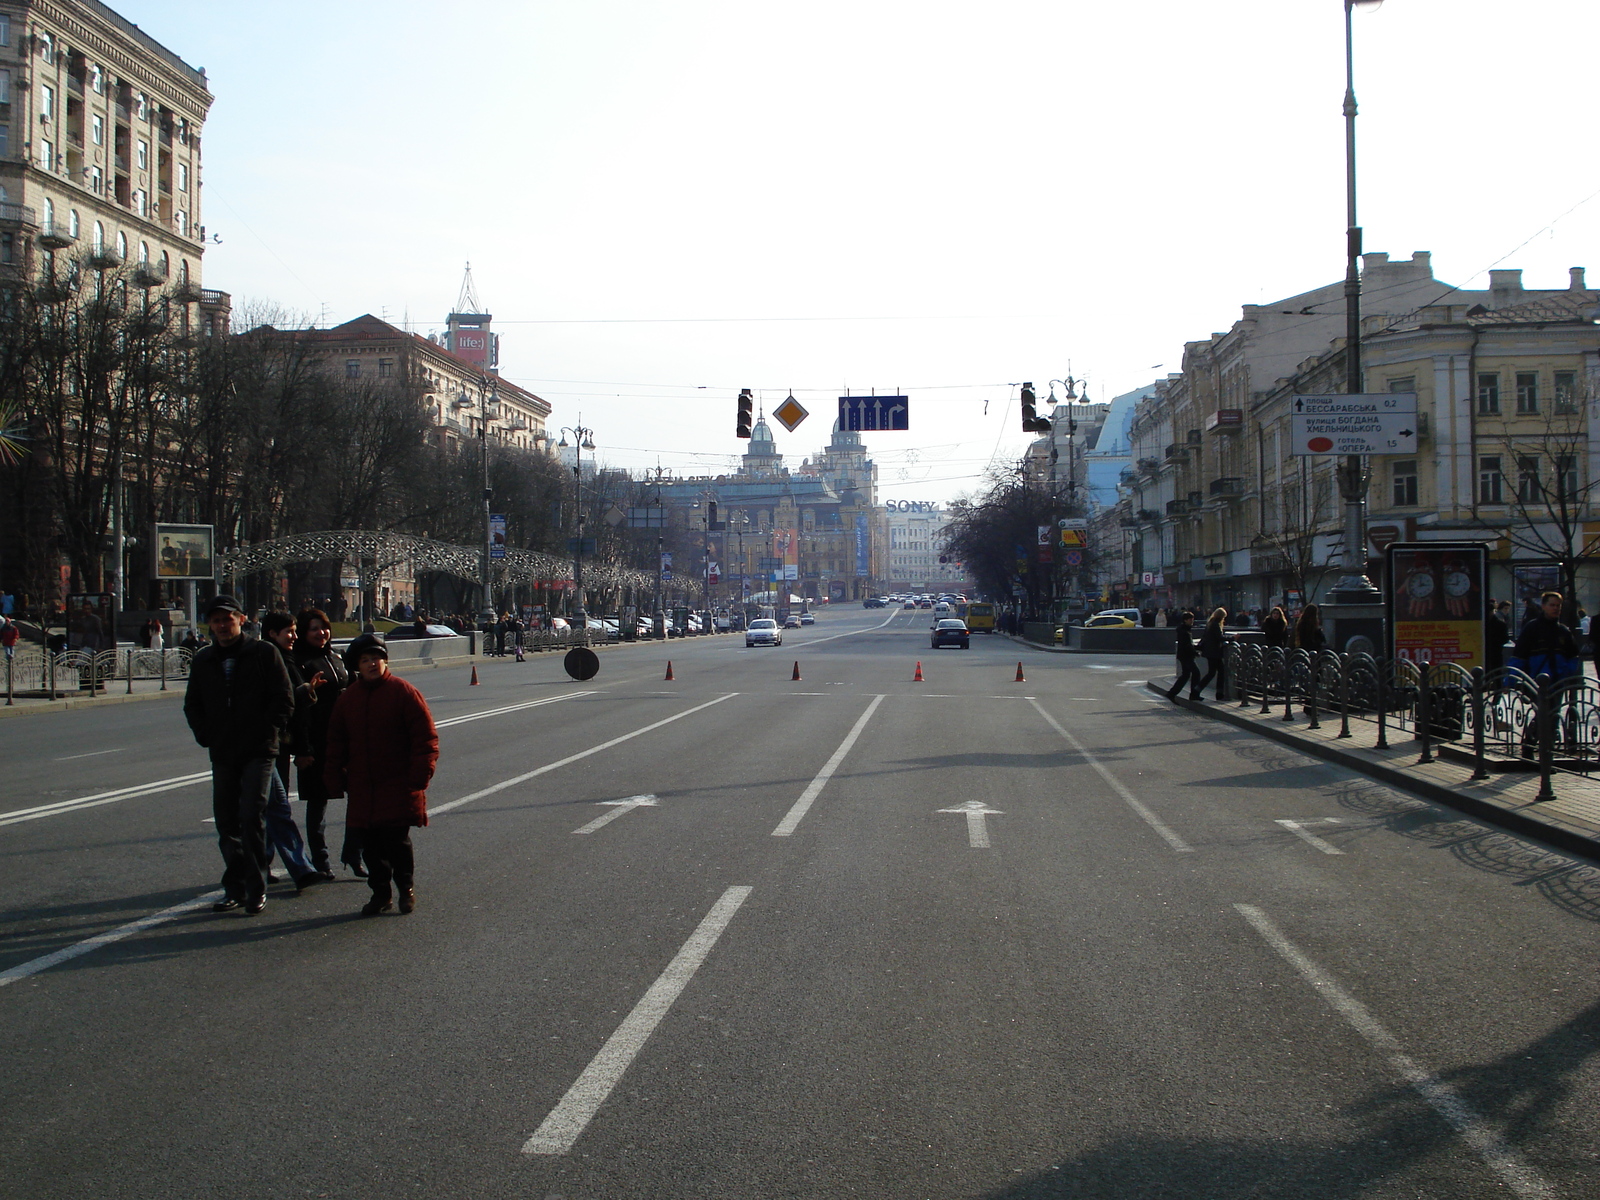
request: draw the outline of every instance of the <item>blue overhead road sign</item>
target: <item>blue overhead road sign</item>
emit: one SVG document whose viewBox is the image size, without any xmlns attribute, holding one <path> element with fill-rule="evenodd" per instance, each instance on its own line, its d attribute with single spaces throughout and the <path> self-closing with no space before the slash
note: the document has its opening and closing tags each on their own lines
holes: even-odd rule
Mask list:
<svg viewBox="0 0 1600 1200">
<path fill-rule="evenodd" d="M 838 420 L 842 431 L 903 431 L 909 428 L 909 403 L 906 395 L 894 396 L 840 396 Z"/>
</svg>

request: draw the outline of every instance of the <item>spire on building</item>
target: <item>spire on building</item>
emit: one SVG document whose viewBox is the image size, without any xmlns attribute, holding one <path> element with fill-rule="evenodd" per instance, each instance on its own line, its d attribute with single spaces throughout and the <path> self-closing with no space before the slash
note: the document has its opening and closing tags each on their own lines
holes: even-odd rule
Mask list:
<svg viewBox="0 0 1600 1200">
<path fill-rule="evenodd" d="M 498 336 L 491 331 L 492 315 L 484 311 L 476 291 L 469 262 L 466 266 L 462 287 L 455 310 L 448 315 L 444 344 L 451 353 L 472 363 L 485 372 L 497 372 L 499 361 Z"/>
<path fill-rule="evenodd" d="M 482 312 L 482 308 L 476 292 L 470 262 L 467 262 L 460 294 L 454 311 L 458 314 L 476 314 Z"/>
</svg>

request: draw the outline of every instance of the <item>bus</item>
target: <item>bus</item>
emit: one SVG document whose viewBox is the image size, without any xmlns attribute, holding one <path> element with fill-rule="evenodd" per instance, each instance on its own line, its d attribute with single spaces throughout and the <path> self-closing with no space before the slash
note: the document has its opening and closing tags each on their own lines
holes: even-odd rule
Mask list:
<svg viewBox="0 0 1600 1200">
<path fill-rule="evenodd" d="M 975 601 L 968 605 L 966 620 L 969 630 L 973 632 L 983 631 L 991 634 L 995 633 L 995 604 L 988 602 L 981 602 Z"/>
</svg>

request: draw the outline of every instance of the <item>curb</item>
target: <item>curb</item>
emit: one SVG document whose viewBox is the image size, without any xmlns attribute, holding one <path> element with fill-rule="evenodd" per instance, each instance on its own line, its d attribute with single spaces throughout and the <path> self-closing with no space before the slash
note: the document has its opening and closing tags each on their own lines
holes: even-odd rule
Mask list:
<svg viewBox="0 0 1600 1200">
<path fill-rule="evenodd" d="M 1531 818 L 1526 812 L 1412 775 L 1404 770 L 1370 760 L 1359 753 L 1298 736 L 1295 729 L 1272 726 L 1239 714 L 1229 705 L 1210 702 L 1195 703 L 1181 697 L 1171 703 L 1195 713 L 1245 729 L 1445 807 L 1459 811 L 1492 825 L 1587 858 L 1600 858 L 1600 836 L 1554 817 Z M 1145 688 L 1166 699 L 1166 690 L 1154 680 L 1146 680 Z M 1469 786 L 1465 779 L 1460 788 Z"/>
</svg>

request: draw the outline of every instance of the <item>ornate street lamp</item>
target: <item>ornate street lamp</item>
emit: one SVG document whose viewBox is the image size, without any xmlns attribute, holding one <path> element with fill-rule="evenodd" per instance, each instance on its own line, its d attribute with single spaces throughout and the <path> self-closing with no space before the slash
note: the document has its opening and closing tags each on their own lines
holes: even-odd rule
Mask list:
<svg viewBox="0 0 1600 1200">
<path fill-rule="evenodd" d="M 575 481 L 576 526 L 577 534 L 574 544 L 574 586 L 578 610 L 583 611 L 585 607 L 582 574 L 582 561 L 584 520 L 581 491 L 581 456 L 584 449 L 594 452 L 593 430 L 580 425 L 572 427 L 561 427 L 558 449 L 565 449 L 568 445 L 566 434 L 572 434 L 576 460 L 573 468 Z M 569 615 L 575 615 L 569 609 Z"/>
</svg>

